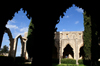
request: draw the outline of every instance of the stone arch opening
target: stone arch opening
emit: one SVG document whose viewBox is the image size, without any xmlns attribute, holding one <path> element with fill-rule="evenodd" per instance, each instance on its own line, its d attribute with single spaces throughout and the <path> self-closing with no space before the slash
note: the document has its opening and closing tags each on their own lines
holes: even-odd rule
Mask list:
<svg viewBox="0 0 100 66">
<path fill-rule="evenodd" d="M 74 58 L 73 48 L 68 44 L 64 49 L 63 56 L 63 58 L 66 58 L 67 55 L 67 58 Z"/>
<path fill-rule="evenodd" d="M 80 49 L 80 51 L 79 55 L 80 59 L 83 59 L 84 57 L 84 52 L 83 47 L 84 47 L 83 45 Z"/>
<path fill-rule="evenodd" d="M 92 14 L 92 13 L 95 13 L 95 12 L 94 12 L 95 10 L 93 11 L 91 9 L 88 9 L 88 10 L 91 10 L 90 13 Z M 83 4 L 81 3 L 80 7 L 83 7 L 83 6 L 81 6 L 81 5 L 83 5 Z M 59 10 L 63 10 L 63 9 L 56 10 L 59 12 Z M 87 6 L 87 8 L 89 8 L 89 6 Z M 8 9 L 13 11 L 12 9 Z M 10 18 L 10 16 L 6 16 Z M 75 1 L 74 3 L 76 3 Z M 84 8 L 86 8 L 86 7 L 84 7 Z M 66 6 L 67 6 L 67 3 Z M 28 10 L 27 8 L 26 9 Z M 87 9 L 84 9 L 87 10 Z M 10 11 L 9 12 L 11 13 Z M 97 14 L 98 12 L 96 13 Z M 96 21 L 93 21 L 96 22 Z M 50 26 L 52 26 L 50 25 Z M 69 2 L 68 2 L 69 3 Z M 79 5 L 79 4 L 78 4 Z M 87 4 L 86 5 L 87 5 Z M 63 5 L 64 6 L 64 5 Z M 68 5 L 69 6 L 69 5 Z M 84 5 L 85 6 L 85 5 Z M 93 5 L 94 6 L 94 5 Z M 97 5 L 96 5 L 97 6 Z M 24 7 L 24 6 L 23 6 Z M 6 8 L 5 8 L 6 9 Z M 93 8 L 92 8 L 93 9 Z M 3 10 L 4 11 L 4 10 Z M 30 11 L 29 12 L 30 12 Z M 33 12 L 33 11 L 32 11 Z M 89 12 L 89 11 L 88 11 Z M 92 12 L 91 11 L 92 11 Z M 5 16 L 5 15 L 4 15 Z M 93 16 L 93 15 L 92 15 Z M 6 19 L 5 19 L 6 20 Z M 95 19 L 96 20 L 96 19 Z M 2 32 L 1 32 L 2 33 Z M 37 61 L 36 62 L 37 62 Z"/>
<path fill-rule="evenodd" d="M 22 39 L 18 38 L 18 42 L 16 48 L 16 56 L 14 57 L 21 57 L 21 52 L 20 51 L 22 48 L 21 40 Z"/>
<path fill-rule="evenodd" d="M 21 57 L 23 57 L 24 51 L 24 43 L 21 35 L 19 35 L 14 39 L 16 39 L 15 46 L 15 51 L 14 55 L 15 53 L 14 57 L 16 54 L 17 47 L 18 41 L 19 38 L 21 42 Z"/>
<path fill-rule="evenodd" d="M 13 36 L 15 38 L 17 34 L 18 35 L 18 33 L 22 35 L 22 37 L 24 32 L 28 32 L 28 28 L 30 23 L 30 18 L 32 19 L 31 17 L 29 17 L 28 13 L 27 13 L 27 10 L 24 10 L 23 8 L 19 8 L 19 10 L 17 11 L 17 13 L 15 12 L 13 18 L 9 20 L 9 22 L 7 22 L 7 24 L 4 26 L 9 27 L 9 29 L 11 30 L 14 35 Z M 10 55 L 16 57 L 16 54 L 14 54 L 15 53 L 15 49 L 14 48 L 15 48 L 15 46 L 12 46 L 13 49 L 13 51 L 11 51 L 12 54 Z M 15 29 L 21 28 L 19 30 L 15 30 L 13 31 L 13 27 Z M 12 40 L 17 41 L 15 39 Z M 10 24 L 12 27 L 10 27 Z M 18 22 L 20 23 L 18 24 Z M 25 24 L 26 22 L 27 24 Z M 18 14 L 18 17 L 17 17 Z M 13 26 L 12 23 L 13 23 Z M 17 44 L 20 45 L 20 44 Z M 16 24 L 14 25 L 14 24 Z M 25 19 L 26 18 L 26 19 Z M 19 19 L 20 19 L 20 20 Z M 19 20 L 19 21 L 18 20 Z M 25 20 L 25 21 L 24 20 Z M 29 21 L 28 20 L 29 20 Z M 9 23 L 10 22 L 10 23 Z M 22 23 L 21 22 L 22 22 Z M 11 28 L 11 29 L 10 28 Z M 15 33 L 16 32 L 16 33 Z M 19 39 L 18 39 L 19 40 Z M 16 42 L 15 43 L 16 43 Z M 14 43 L 13 43 L 14 44 Z M 22 52 L 21 53 L 22 53 Z"/>
<path fill-rule="evenodd" d="M 9 55 L 10 47 L 9 42 L 10 44 L 9 37 L 8 35 L 7 37 L 7 33 L 4 33 L 3 37 L 2 44 L 0 51 L 0 55 L 7 56 Z M 1 51 L 4 47 L 4 46 L 8 47 L 7 50 L 9 51 L 5 52 L 3 51 L 2 53 Z"/>
<path fill-rule="evenodd" d="M 9 40 L 10 41 L 6 40 L 7 38 L 6 36 L 5 41 L 6 42 L 8 43 L 9 41 L 9 44 L 7 47 L 8 47 L 8 52 L 7 56 L 10 56 L 12 48 L 14 47 L 12 47 L 13 43 L 13 39 L 12 34 L 9 28 L 5 27 L 6 29 L 4 33 L 5 36 L 5 34 L 8 35 Z M 2 41 L 2 43 L 3 43 L 3 42 Z"/>
</svg>

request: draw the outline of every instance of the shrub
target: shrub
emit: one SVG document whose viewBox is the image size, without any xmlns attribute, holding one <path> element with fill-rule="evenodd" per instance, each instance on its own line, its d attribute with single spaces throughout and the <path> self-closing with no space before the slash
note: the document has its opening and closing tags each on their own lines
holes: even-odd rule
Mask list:
<svg viewBox="0 0 100 66">
<path fill-rule="evenodd" d="M 68 64 L 76 64 L 76 60 L 72 59 L 68 59 L 64 58 L 66 59 L 61 59 L 61 63 Z"/>
<path fill-rule="evenodd" d="M 79 64 L 83 64 L 83 59 L 81 59 L 79 60 L 78 61 Z"/>
</svg>

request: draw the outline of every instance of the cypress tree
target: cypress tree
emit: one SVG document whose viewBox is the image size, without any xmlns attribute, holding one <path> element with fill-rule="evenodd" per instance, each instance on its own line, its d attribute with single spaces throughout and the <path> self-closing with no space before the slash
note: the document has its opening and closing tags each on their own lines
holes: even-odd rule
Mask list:
<svg viewBox="0 0 100 66">
<path fill-rule="evenodd" d="M 84 44 L 84 48 L 83 48 L 85 56 L 84 55 L 84 60 L 91 60 L 91 62 L 92 60 L 91 65 L 95 65 L 96 66 L 97 64 L 97 60 L 98 62 L 99 55 L 98 54 L 100 53 L 97 52 L 99 47 L 98 44 L 98 35 L 97 24 L 93 19 L 92 21 L 90 14 L 89 17 L 86 15 L 86 12 L 82 13 L 84 14 L 84 27 L 85 29 L 83 35 Z"/>
<path fill-rule="evenodd" d="M 92 38 L 91 35 L 92 37 L 91 24 L 91 16 L 88 17 L 86 14 L 86 10 L 83 14 L 84 16 L 84 29 L 85 27 L 83 34 L 84 47 L 83 49 L 84 51 L 85 56 L 84 57 L 85 60 L 91 60 L 91 44 L 92 40 L 91 42 Z"/>
<path fill-rule="evenodd" d="M 28 38 L 30 37 L 28 36 L 31 36 L 34 28 L 34 24 L 32 22 L 32 18 L 29 26 L 28 33 L 27 39 Z"/>
<path fill-rule="evenodd" d="M 34 23 L 33 25 L 32 20 L 31 18 L 30 24 L 28 29 L 28 33 L 27 38 L 28 39 L 26 43 L 26 47 L 28 54 L 30 58 L 33 56 L 30 49 L 33 49 L 33 44 L 34 40 L 33 35 L 34 31 L 33 33 L 34 27 Z"/>
</svg>

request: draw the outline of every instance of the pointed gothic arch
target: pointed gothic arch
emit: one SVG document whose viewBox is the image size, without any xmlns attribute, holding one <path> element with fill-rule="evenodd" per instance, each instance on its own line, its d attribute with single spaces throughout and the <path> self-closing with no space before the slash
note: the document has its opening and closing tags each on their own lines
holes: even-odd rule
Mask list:
<svg viewBox="0 0 100 66">
<path fill-rule="evenodd" d="M 65 48 L 64 47 L 63 58 L 65 58 L 66 53 L 68 56 L 68 58 L 74 58 L 74 54 L 73 49 L 70 44 L 67 44 Z"/>
<path fill-rule="evenodd" d="M 21 35 L 17 35 L 19 36 L 15 36 L 17 37 L 13 40 L 15 40 L 14 43 L 14 48 L 12 49 L 16 50 L 14 52 L 14 58 L 16 55 L 16 53 L 18 41 L 19 37 L 21 41 L 21 57 L 24 57 L 25 55 L 25 50 L 24 52 L 25 48 L 23 39 Z"/>
<path fill-rule="evenodd" d="M 4 33 L 7 33 L 10 41 L 10 45 L 9 43 L 10 47 L 8 56 L 13 56 L 11 55 L 13 52 L 13 48 L 14 40 L 11 32 L 9 28 L 5 27 L 6 29 Z"/>
</svg>

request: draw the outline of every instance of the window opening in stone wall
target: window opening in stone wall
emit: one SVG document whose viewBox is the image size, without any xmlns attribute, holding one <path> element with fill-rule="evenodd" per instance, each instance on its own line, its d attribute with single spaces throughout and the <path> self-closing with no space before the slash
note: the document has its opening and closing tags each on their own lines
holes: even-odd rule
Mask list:
<svg viewBox="0 0 100 66">
<path fill-rule="evenodd" d="M 66 34 L 66 35 L 68 39 L 68 34 Z"/>
<path fill-rule="evenodd" d="M 81 33 L 79 33 L 79 37 L 81 38 Z"/>
<path fill-rule="evenodd" d="M 79 7 L 75 6 L 75 4 L 72 4 L 72 6 L 71 7 L 69 7 L 69 9 L 66 9 L 66 11 L 64 12 L 64 16 L 62 17 L 60 15 L 59 20 L 57 20 L 57 22 L 60 22 L 54 27 L 57 28 L 57 32 L 67 32 L 68 31 L 70 32 L 70 31 L 84 31 L 84 16 L 83 13 L 84 13 L 84 10 L 82 8 L 79 8 Z M 69 38 L 72 37 L 72 39 L 75 39 L 81 37 L 82 35 L 79 35 L 78 37 L 77 35 L 74 37 L 74 35 L 73 36 L 70 36 L 70 34 L 66 35 L 64 34 L 63 37 L 66 37 L 62 39 L 66 39 L 66 38 Z M 63 57 L 65 57 L 64 55 Z M 69 35 L 69 36 L 68 36 Z M 77 37 L 76 36 L 77 36 Z M 69 40 L 70 40 L 70 39 Z M 62 44 L 63 45 L 63 44 Z M 66 51 L 67 51 L 67 50 Z"/>
<path fill-rule="evenodd" d="M 21 57 L 21 52 L 22 46 L 20 46 L 21 44 L 21 40 L 22 39 L 18 38 L 18 41 L 16 49 L 16 57 Z M 19 53 L 19 51 L 20 51 L 20 52 Z"/>
<path fill-rule="evenodd" d="M 68 55 L 70 54 L 66 54 L 65 58 L 68 58 Z"/>
<path fill-rule="evenodd" d="M 67 58 L 74 58 L 73 48 L 68 44 L 64 49 L 63 56 L 63 58 L 66 58 L 67 55 Z"/>
<path fill-rule="evenodd" d="M 24 37 L 25 32 L 28 32 L 28 28 L 31 20 L 33 18 L 28 19 L 27 15 L 26 17 L 27 12 L 26 10 L 24 14 L 24 11 L 22 7 L 18 12 L 19 13 L 15 12 L 13 19 L 9 20 L 6 25 L 5 27 L 9 28 L 11 32 L 14 39 L 16 39 L 14 38 L 18 35 L 22 35 L 20 36 Z M 15 51 L 17 51 L 15 56 L 20 56 L 21 51 L 22 50 L 17 48 L 17 50 Z M 21 44 L 18 38 L 18 47 L 21 48 Z M 7 40 L 6 37 L 5 35 L 5 38 L 4 36 L 5 40 Z M 3 43 L 4 43 L 4 42 L 3 41 Z M 8 46 L 8 43 L 7 44 Z M 19 45 L 19 43 L 20 43 L 20 44 Z"/>
<path fill-rule="evenodd" d="M 61 19 L 57 20 L 58 23 L 58 21 L 60 22 L 56 25 L 57 29 L 58 27 L 57 32 L 61 31 L 59 32 L 72 31 L 84 31 L 84 18 L 83 14 L 84 10 L 83 9 L 76 6 L 74 5 L 76 4 L 72 4 L 72 7 L 68 7 L 70 8 L 66 10 L 64 14 L 65 16 L 64 15 L 62 19 L 61 16 L 59 18 Z"/>
<path fill-rule="evenodd" d="M 82 59 L 84 58 L 84 54 L 83 45 L 80 49 L 79 58 Z"/>
</svg>

